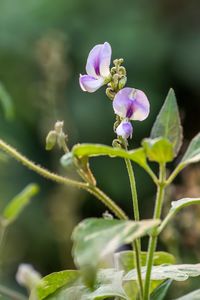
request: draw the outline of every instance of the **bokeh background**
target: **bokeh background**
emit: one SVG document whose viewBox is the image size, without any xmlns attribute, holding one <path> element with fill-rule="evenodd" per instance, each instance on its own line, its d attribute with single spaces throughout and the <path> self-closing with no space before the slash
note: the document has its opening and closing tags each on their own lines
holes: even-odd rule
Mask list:
<svg viewBox="0 0 200 300">
<path fill-rule="evenodd" d="M 103 0 L 99 1 L 85 0 L 34 0 L 25 1 L 0 0 L 0 81 L 13 101 L 14 111 L 6 115 L 0 107 L 0 136 L 34 161 L 54 171 L 66 173 L 59 165 L 59 159 L 62 153 L 59 151 L 45 152 L 45 137 L 57 119 L 65 121 L 65 129 L 69 136 L 69 146 L 79 142 L 96 142 L 110 145 L 115 136 L 112 129 L 114 118 L 111 102 L 107 99 L 103 88 L 94 94 L 82 93 L 78 83 L 79 73 L 84 73 L 86 60 L 89 50 L 96 44 L 108 41 L 112 45 L 113 59 L 123 57 L 128 74 L 128 86 L 136 87 L 145 91 L 151 103 L 151 115 L 145 122 L 134 124 L 134 134 L 130 149 L 139 146 L 141 139 L 148 136 L 154 120 L 170 87 L 174 88 L 177 96 L 184 128 L 184 142 L 180 155 L 186 147 L 189 140 L 200 130 L 200 4 L 198 0 L 154 0 L 150 1 L 138 0 Z M 2 264 L 1 283 L 19 289 L 14 278 L 19 263 L 24 262 L 31 263 L 43 276 L 51 272 L 74 267 L 71 254 L 71 233 L 74 226 L 84 217 L 101 216 L 105 209 L 97 200 L 83 192 L 49 182 L 28 170 L 11 159 L 5 158 L 0 161 L 0 206 L 1 210 L 12 197 L 19 192 L 31 181 L 40 184 L 40 193 L 7 232 L 1 255 Z M 200 208 L 186 210 L 174 222 L 173 227 L 168 227 L 160 242 L 160 249 L 170 250 L 177 255 L 179 262 L 196 262 L 200 257 Z M 99 186 L 115 199 L 131 217 L 132 211 L 130 191 L 123 161 L 100 158 L 90 161 L 97 178 Z M 166 200 L 166 212 L 170 201 L 185 196 L 200 196 L 200 169 L 198 165 L 185 171 L 177 179 Z M 151 217 L 155 190 L 148 176 L 136 166 L 135 169 L 141 209 L 144 218 Z M 199 279 L 193 280 L 172 286 L 173 297 L 199 286 Z"/>
</svg>

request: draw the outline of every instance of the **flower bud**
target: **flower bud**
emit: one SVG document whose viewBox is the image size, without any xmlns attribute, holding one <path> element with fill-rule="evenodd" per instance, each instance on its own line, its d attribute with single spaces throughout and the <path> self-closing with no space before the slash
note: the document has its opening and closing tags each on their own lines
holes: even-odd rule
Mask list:
<svg viewBox="0 0 200 300">
<path fill-rule="evenodd" d="M 57 139 L 57 133 L 54 131 L 50 131 L 47 136 L 46 139 L 46 150 L 52 150 L 56 143 Z"/>
<path fill-rule="evenodd" d="M 63 131 L 64 121 L 57 121 L 54 126 L 55 130 L 57 133 L 58 134 L 59 134 Z"/>
<path fill-rule="evenodd" d="M 36 286 L 40 280 L 41 279 L 41 275 L 31 266 L 33 265 L 27 264 L 20 264 L 18 268 L 16 276 L 16 280 L 20 285 L 25 287 L 30 290 Z"/>
<path fill-rule="evenodd" d="M 116 131 L 117 135 L 121 137 L 126 140 L 129 138 L 132 138 L 133 128 L 130 122 L 125 120 L 123 121 L 122 121 L 120 125 L 117 127 Z"/>
<path fill-rule="evenodd" d="M 118 85 L 118 89 L 120 90 L 125 86 L 127 81 L 127 77 L 125 76 L 124 76 L 119 80 Z"/>
<path fill-rule="evenodd" d="M 67 169 L 73 166 L 74 164 L 74 158 L 72 153 L 70 152 L 67 153 L 62 156 L 60 161 L 62 166 L 65 168 L 67 168 Z"/>
<path fill-rule="evenodd" d="M 115 93 L 111 87 L 108 87 L 106 90 L 106 94 L 109 99 L 112 100 L 114 99 L 116 93 Z"/>
</svg>

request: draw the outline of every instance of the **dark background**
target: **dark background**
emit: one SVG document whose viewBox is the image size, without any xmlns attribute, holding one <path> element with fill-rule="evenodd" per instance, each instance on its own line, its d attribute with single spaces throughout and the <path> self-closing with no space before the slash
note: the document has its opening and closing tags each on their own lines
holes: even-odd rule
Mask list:
<svg viewBox="0 0 200 300">
<path fill-rule="evenodd" d="M 65 121 L 65 129 L 69 136 L 69 147 L 78 142 L 96 142 L 110 145 L 115 136 L 112 129 L 114 118 L 111 102 L 106 97 L 103 88 L 94 94 L 82 93 L 78 83 L 79 73 L 84 73 L 87 55 L 94 45 L 108 41 L 113 49 L 113 59 L 123 57 L 128 74 L 128 86 L 135 87 L 144 90 L 151 102 L 151 113 L 148 119 L 134 124 L 134 133 L 130 148 L 139 147 L 141 139 L 148 136 L 154 120 L 170 87 L 175 88 L 185 133 L 183 151 L 189 140 L 199 131 L 200 99 L 200 5 L 198 0 L 159 0 L 145 1 L 127 0 L 123 1 L 113 0 L 94 1 L 90 0 L 34 0 L 24 1 L 0 0 L 0 80 L 12 98 L 15 112 L 14 118 L 5 118 L 3 110 L 0 111 L 0 136 L 34 161 L 54 171 L 64 172 L 59 165 L 60 151 L 45 152 L 45 137 L 57 119 Z M 0 209 L 30 182 L 38 182 L 41 189 L 39 194 L 8 231 L 2 251 L 3 263 L 2 282 L 16 287 L 15 275 L 18 264 L 22 262 L 30 262 L 43 276 L 51 272 L 73 267 L 70 235 L 74 226 L 84 217 L 99 216 L 106 210 L 97 200 L 83 192 L 68 188 L 46 181 L 17 163 L 13 159 L 0 163 Z M 193 210 L 188 211 L 182 225 L 177 221 L 176 226 L 177 230 L 171 229 L 162 238 L 160 249 L 169 249 L 178 255 L 179 261 L 195 263 L 200 257 L 199 220 L 200 212 L 196 209 L 196 222 L 193 216 Z M 90 162 L 99 185 L 110 195 L 132 216 L 131 199 L 127 176 L 123 161 L 99 158 Z M 155 190 L 149 177 L 139 168 L 135 167 L 141 210 L 144 218 L 151 217 Z M 199 166 L 177 179 L 177 184 L 169 194 L 169 199 L 181 196 L 199 196 L 199 185 L 200 181 Z M 182 282 L 179 289 L 174 289 L 177 296 L 185 290 L 191 290 L 191 285 Z M 192 280 L 191 284 L 198 287 L 198 280 Z"/>
</svg>

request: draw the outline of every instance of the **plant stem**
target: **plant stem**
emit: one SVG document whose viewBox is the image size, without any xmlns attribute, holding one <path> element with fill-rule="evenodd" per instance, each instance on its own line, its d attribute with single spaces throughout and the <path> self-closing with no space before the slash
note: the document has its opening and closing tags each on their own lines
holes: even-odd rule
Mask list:
<svg viewBox="0 0 200 300">
<path fill-rule="evenodd" d="M 101 190 L 97 187 L 96 186 L 92 186 L 88 188 L 87 191 L 92 194 L 97 198 L 104 204 L 120 219 L 127 220 L 128 218 L 127 216 L 121 208 L 109 197 Z"/>
<path fill-rule="evenodd" d="M 129 177 L 130 184 L 132 197 L 133 207 L 134 215 L 134 219 L 135 221 L 139 221 L 140 219 L 138 203 L 137 191 L 136 186 L 135 178 L 134 173 L 131 162 L 129 159 L 125 159 L 125 161 Z M 135 252 L 135 264 L 137 272 L 137 276 L 139 289 L 140 299 L 143 299 L 143 285 L 141 271 L 141 248 L 140 239 L 138 239 L 133 242 L 133 244 Z"/>
<path fill-rule="evenodd" d="M 151 277 L 151 273 L 153 265 L 154 252 L 155 252 L 157 244 L 157 238 L 158 236 L 157 229 L 153 229 L 151 235 L 149 242 L 148 252 L 147 261 L 147 265 L 145 281 L 144 290 L 144 300 L 149 300 L 150 289 Z M 157 187 L 157 193 L 156 202 L 155 206 L 153 219 L 160 219 L 162 210 L 163 202 L 164 198 L 165 188 L 166 169 L 164 164 L 160 164 L 160 172 L 159 181 Z"/>
<path fill-rule="evenodd" d="M 28 300 L 28 298 L 21 294 L 1 285 L 0 286 L 0 296 L 1 294 L 6 296 L 11 300 Z"/>
<path fill-rule="evenodd" d="M 5 141 L 0 140 L 0 149 L 1 149 L 8 154 L 14 158 L 28 168 L 32 170 L 42 176 L 55 182 L 73 186 L 80 188 L 86 189 L 88 186 L 86 183 L 80 182 L 61 176 L 49 171 L 46 169 L 36 164 L 28 159 L 23 155 L 21 154 L 15 149 L 9 145 L 4 142 Z"/>
<path fill-rule="evenodd" d="M 172 183 L 172 182 L 179 173 L 184 169 L 186 165 L 182 164 L 179 164 L 174 170 L 166 181 L 166 185 L 168 185 Z"/>
<path fill-rule="evenodd" d="M 31 161 L 23 155 L 21 154 L 15 149 L 1 140 L 0 141 L 0 149 L 2 150 L 31 170 L 48 179 L 58 183 L 66 185 L 70 185 L 87 191 L 95 196 L 105 204 L 118 218 L 123 219 L 127 219 L 127 217 L 121 208 L 110 198 L 98 188 L 95 186 L 91 185 L 87 183 L 76 181 L 54 173 L 38 165 Z"/>
</svg>

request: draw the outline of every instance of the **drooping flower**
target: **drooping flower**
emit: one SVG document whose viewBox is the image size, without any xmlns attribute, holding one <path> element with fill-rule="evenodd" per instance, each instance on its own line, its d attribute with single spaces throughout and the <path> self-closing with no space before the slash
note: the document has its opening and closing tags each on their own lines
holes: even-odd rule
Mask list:
<svg viewBox="0 0 200 300">
<path fill-rule="evenodd" d="M 116 131 L 117 135 L 122 137 L 124 139 L 128 139 L 129 137 L 132 138 L 133 129 L 132 125 L 129 121 L 125 120 L 124 119 L 116 129 Z"/>
<path fill-rule="evenodd" d="M 150 111 L 150 105 L 148 100 L 145 94 L 140 90 L 139 90 L 132 88 L 126 87 L 121 90 L 116 94 L 114 99 L 113 102 L 113 108 L 116 114 L 120 116 L 122 118 L 126 118 L 130 120 L 137 120 L 141 121 L 145 120 L 148 116 Z"/>
<path fill-rule="evenodd" d="M 107 82 L 110 76 L 110 66 L 112 50 L 110 44 L 107 42 L 103 43 L 105 44 L 100 44 L 95 46 L 89 53 L 86 65 L 86 75 L 80 75 L 79 82 L 81 87 L 83 91 L 86 91 L 91 93 L 94 92 Z"/>
</svg>

